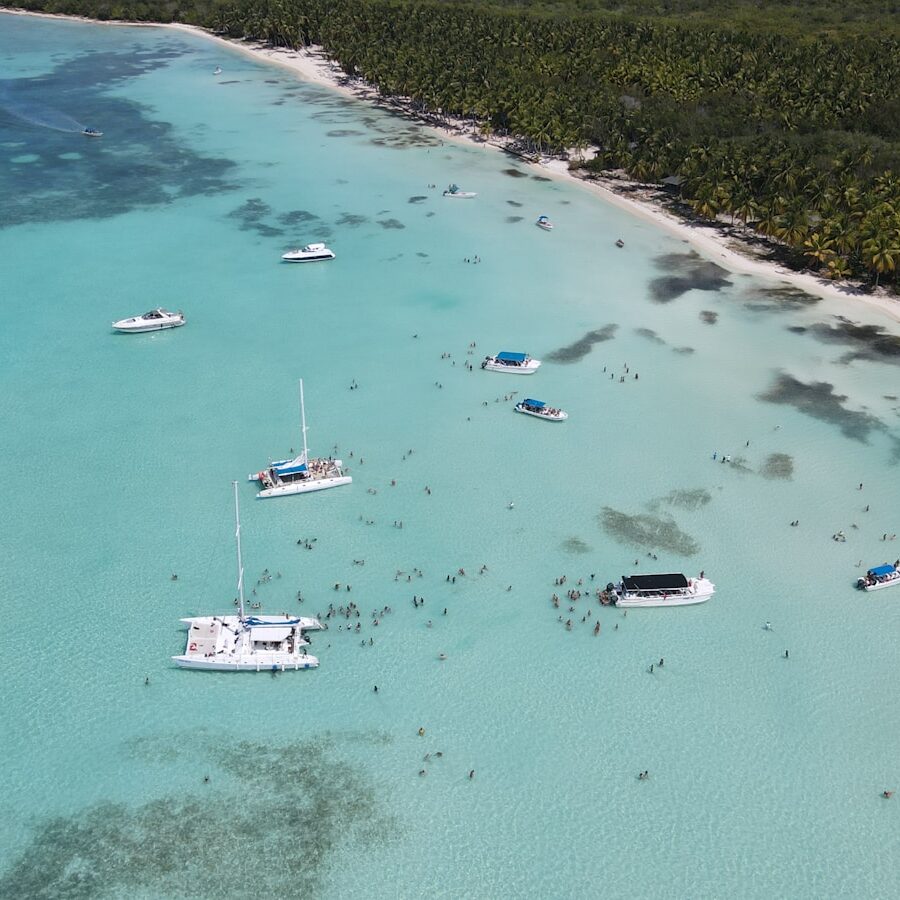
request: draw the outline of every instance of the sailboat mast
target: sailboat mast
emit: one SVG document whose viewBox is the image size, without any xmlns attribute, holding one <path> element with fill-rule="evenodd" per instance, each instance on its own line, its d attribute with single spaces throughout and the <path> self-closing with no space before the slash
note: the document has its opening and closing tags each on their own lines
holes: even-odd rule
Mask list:
<svg viewBox="0 0 900 900">
<path fill-rule="evenodd" d="M 238 571 L 238 580 L 237 584 L 238 588 L 239 610 L 240 619 L 244 619 L 244 572 L 242 560 L 241 543 L 241 529 L 239 513 L 238 485 L 237 481 L 233 481 L 234 492 L 235 508 L 236 530 L 235 534 L 236 538 L 237 561 Z"/>
<path fill-rule="evenodd" d="M 303 442 L 304 460 L 308 465 L 307 429 L 305 415 L 305 410 L 303 384 L 303 380 L 301 378 L 299 383 L 300 387 L 301 422 L 302 434 Z"/>
</svg>

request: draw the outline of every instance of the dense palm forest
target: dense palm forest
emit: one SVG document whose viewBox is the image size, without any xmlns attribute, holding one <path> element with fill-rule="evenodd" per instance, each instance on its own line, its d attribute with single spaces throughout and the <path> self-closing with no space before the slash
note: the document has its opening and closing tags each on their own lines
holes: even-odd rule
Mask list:
<svg viewBox="0 0 900 900">
<path fill-rule="evenodd" d="M 737 220 L 783 246 L 794 262 L 837 278 L 854 276 L 897 287 L 900 270 L 900 0 L 861 0 L 841 4 L 834 0 L 553 0 L 532 3 L 503 0 L 479 4 L 450 0 L 199 0 L 152 2 L 89 0 L 29 0 L 24 7 L 110 18 L 192 21 L 233 37 L 255 38 L 286 46 L 321 44 L 348 74 L 376 84 L 384 94 L 408 97 L 421 109 L 477 119 L 493 130 L 518 136 L 539 152 L 594 145 L 600 152 L 584 166 L 593 173 L 623 169 L 632 180 L 654 183 L 675 175 L 683 201 L 697 216 Z"/>
</svg>

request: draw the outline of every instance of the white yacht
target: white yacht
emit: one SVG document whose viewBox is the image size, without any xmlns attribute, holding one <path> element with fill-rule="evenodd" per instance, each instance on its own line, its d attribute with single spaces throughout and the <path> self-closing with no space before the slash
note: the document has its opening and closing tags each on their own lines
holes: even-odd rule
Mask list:
<svg viewBox="0 0 900 900">
<path fill-rule="evenodd" d="M 305 651 L 310 642 L 304 635 L 306 631 L 322 629 L 321 623 L 316 618 L 296 617 L 286 615 L 245 615 L 241 537 L 237 484 L 235 480 L 234 486 L 238 580 L 238 615 L 203 616 L 180 619 L 188 626 L 185 652 L 172 658 L 180 668 L 223 671 L 282 671 L 314 668 L 319 665 L 318 659 Z"/>
<path fill-rule="evenodd" d="M 606 589 L 607 595 L 616 606 L 625 608 L 632 607 L 663 607 L 699 604 L 708 600 L 715 591 L 715 585 L 701 574 L 698 578 L 687 578 L 682 574 L 657 574 L 624 576 L 618 584 L 608 584 Z"/>
<path fill-rule="evenodd" d="M 867 591 L 873 591 L 897 585 L 900 585 L 900 572 L 896 565 L 885 564 L 880 566 L 872 568 L 868 570 L 866 576 L 859 578 L 857 582 L 857 587 L 862 590 Z"/>
<path fill-rule="evenodd" d="M 187 323 L 183 312 L 172 312 L 159 307 L 142 315 L 119 320 L 112 323 L 113 329 L 120 332 L 133 333 L 146 332 L 179 327 Z"/>
<path fill-rule="evenodd" d="M 330 260 L 335 258 L 334 252 L 327 247 L 325 243 L 311 243 L 301 248 L 291 250 L 282 255 L 281 260 L 291 262 L 306 262 Z"/>
<path fill-rule="evenodd" d="M 264 469 L 248 476 L 248 480 L 259 482 L 262 489 L 257 494 L 257 498 L 268 498 L 310 492 L 352 483 L 352 478 L 343 473 L 342 460 L 327 458 L 310 458 L 308 452 L 303 383 L 301 378 L 300 387 L 301 429 L 303 441 L 303 451 L 298 457 L 272 462 Z"/>
<path fill-rule="evenodd" d="M 548 406 L 545 402 L 533 399 L 524 399 L 515 405 L 514 409 L 517 412 L 536 417 L 548 421 L 564 421 L 568 418 L 568 414 L 564 411 L 560 409 Z"/>
<path fill-rule="evenodd" d="M 447 189 L 443 193 L 444 197 L 456 199 L 471 199 L 477 197 L 477 192 L 462 191 L 456 184 L 450 184 Z"/>
<path fill-rule="evenodd" d="M 525 353 L 503 351 L 494 356 L 486 356 L 481 365 L 481 368 L 488 371 L 504 372 L 514 374 L 530 375 L 537 371 L 542 362 L 534 359 Z"/>
<path fill-rule="evenodd" d="M 540 215 L 537 220 L 535 224 L 540 228 L 546 231 L 552 231 L 554 227 L 553 223 L 550 220 L 546 215 Z"/>
</svg>

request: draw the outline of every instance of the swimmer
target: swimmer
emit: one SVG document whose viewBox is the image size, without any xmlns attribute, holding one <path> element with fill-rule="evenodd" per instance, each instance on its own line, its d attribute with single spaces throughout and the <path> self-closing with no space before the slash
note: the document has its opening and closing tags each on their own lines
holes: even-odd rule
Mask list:
<svg viewBox="0 0 900 900">
<path fill-rule="evenodd" d="M 175 581 L 179 580 L 178 579 L 178 575 L 174 573 L 173 573 L 170 580 Z"/>
<path fill-rule="evenodd" d="M 889 799 L 893 796 L 894 792 L 895 791 L 889 790 L 884 790 L 882 794 L 882 798 Z"/>
<path fill-rule="evenodd" d="M 420 727 L 418 730 L 418 735 L 421 736 L 425 736 L 425 731 L 424 727 Z"/>
<path fill-rule="evenodd" d="M 764 625 L 764 630 L 769 631 L 773 631 L 771 623 L 767 621 Z"/>
<path fill-rule="evenodd" d="M 475 770 L 473 769 L 469 771 L 468 777 L 471 781 L 474 778 L 475 774 Z M 885 796 L 887 796 L 888 792 L 885 792 Z"/>
</svg>

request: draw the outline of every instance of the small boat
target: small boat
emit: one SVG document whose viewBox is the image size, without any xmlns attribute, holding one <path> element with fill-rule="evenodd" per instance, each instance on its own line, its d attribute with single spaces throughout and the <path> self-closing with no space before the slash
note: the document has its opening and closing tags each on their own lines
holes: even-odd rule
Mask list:
<svg viewBox="0 0 900 900">
<path fill-rule="evenodd" d="M 172 312 L 159 307 L 140 316 L 132 317 L 113 322 L 112 326 L 116 331 L 128 333 L 138 333 L 179 327 L 187 323 L 183 312 Z"/>
<path fill-rule="evenodd" d="M 222 74 L 223 69 L 219 66 L 216 66 L 216 67 L 213 74 L 218 75 Z"/>
<path fill-rule="evenodd" d="M 565 411 L 551 407 L 542 401 L 533 399 L 524 399 L 515 405 L 514 409 L 517 412 L 533 416 L 550 421 L 564 421 L 569 417 Z"/>
<path fill-rule="evenodd" d="M 282 260 L 290 262 L 305 262 L 329 260 L 335 258 L 335 254 L 323 243 L 311 243 L 299 249 L 290 250 L 281 256 Z"/>
<path fill-rule="evenodd" d="M 622 239 L 617 239 L 619 240 L 616 240 L 615 244 L 619 249 L 624 248 L 625 245 L 623 240 Z"/>
<path fill-rule="evenodd" d="M 256 496 L 261 499 L 316 491 L 352 483 L 352 477 L 344 474 L 342 468 L 342 460 L 329 458 L 325 459 L 309 458 L 306 436 L 307 431 L 303 390 L 303 383 L 301 378 L 300 385 L 301 428 L 303 440 L 303 452 L 297 457 L 270 463 L 266 468 L 255 474 L 248 475 L 248 481 L 257 481 L 262 488 Z"/>
<path fill-rule="evenodd" d="M 880 566 L 872 568 L 868 570 L 866 576 L 859 578 L 857 582 L 857 587 L 862 590 L 867 591 L 874 591 L 900 584 L 900 571 L 895 565 L 885 564 Z"/>
<path fill-rule="evenodd" d="M 481 369 L 492 371 L 528 375 L 533 374 L 541 366 L 541 361 L 533 359 L 525 353 L 503 351 L 494 356 L 486 356 L 481 365 Z"/>
<path fill-rule="evenodd" d="M 715 585 L 703 576 L 688 579 L 682 574 L 659 574 L 624 576 L 618 584 L 607 584 L 606 593 L 614 605 L 625 608 L 634 607 L 661 607 L 691 605 L 707 601 L 715 591 Z"/>
<path fill-rule="evenodd" d="M 104 133 L 95 128 L 91 127 L 86 127 L 81 131 L 82 135 L 90 137 L 102 137 Z"/>
<path fill-rule="evenodd" d="M 471 199 L 477 197 L 477 192 L 462 191 L 456 184 L 450 184 L 447 189 L 443 193 L 444 197 L 459 199 Z"/>
<path fill-rule="evenodd" d="M 553 223 L 549 219 L 546 215 L 540 215 L 537 220 L 535 224 L 540 228 L 547 231 L 552 231 L 554 227 Z"/>
<path fill-rule="evenodd" d="M 267 671 L 272 672 L 316 668 L 319 664 L 318 659 L 305 651 L 310 642 L 305 636 L 304 632 L 323 628 L 318 619 L 283 615 L 245 615 L 245 609 L 237 481 L 234 488 L 238 577 L 238 615 L 188 617 L 180 620 L 188 625 L 185 653 L 172 657 L 178 667 L 191 669 L 225 671 Z"/>
</svg>

